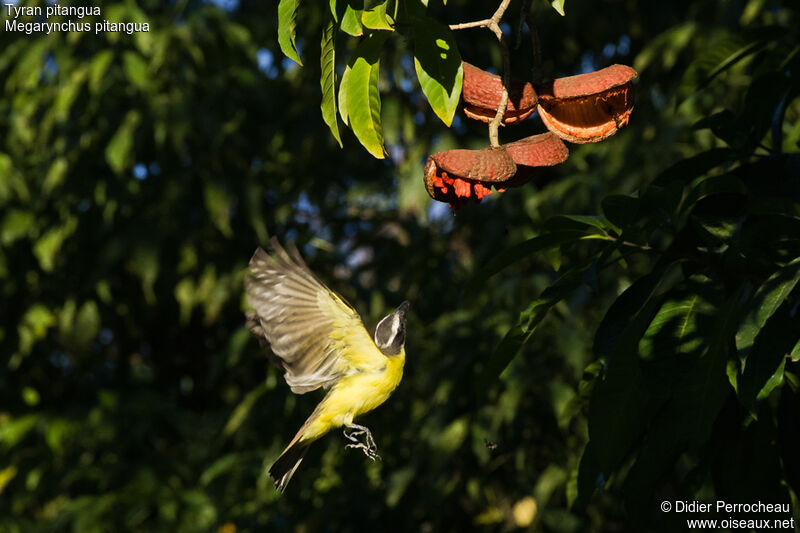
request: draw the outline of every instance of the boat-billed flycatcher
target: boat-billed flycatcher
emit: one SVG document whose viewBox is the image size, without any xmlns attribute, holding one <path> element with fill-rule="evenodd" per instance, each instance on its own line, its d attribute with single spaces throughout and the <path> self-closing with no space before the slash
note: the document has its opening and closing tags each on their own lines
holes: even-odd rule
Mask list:
<svg viewBox="0 0 800 533">
<path fill-rule="evenodd" d="M 373 460 L 378 457 L 373 437 L 367 428 L 353 422 L 354 418 L 377 407 L 387 399 L 401 381 L 405 357 L 404 344 L 406 329 L 407 300 L 377 324 L 373 341 L 356 311 L 341 297 L 326 287 L 309 269 L 294 246 L 290 244 L 288 254 L 274 237 L 270 242 L 272 254 L 258 248 L 250 261 L 250 271 L 245 280 L 246 297 L 252 309 L 247 314 L 248 328 L 262 343 L 270 345 L 274 362 L 285 370 L 284 378 L 294 393 L 301 394 L 323 387 L 329 391 L 269 470 L 277 489 L 282 492 L 302 460 L 310 444 L 332 429 L 345 426 L 344 434 L 352 443 L 347 446 L 361 449 Z M 363 435 L 365 443 L 358 440 Z"/>
</svg>

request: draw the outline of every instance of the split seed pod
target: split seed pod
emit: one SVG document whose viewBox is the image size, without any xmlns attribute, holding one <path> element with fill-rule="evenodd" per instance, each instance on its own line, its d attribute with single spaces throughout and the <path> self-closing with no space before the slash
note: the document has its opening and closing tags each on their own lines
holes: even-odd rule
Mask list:
<svg viewBox="0 0 800 533">
<path fill-rule="evenodd" d="M 460 149 L 441 152 L 432 155 L 428 158 L 424 171 L 424 179 L 427 192 L 433 199 L 449 203 L 452 208 L 458 208 L 470 198 L 474 198 L 479 201 L 491 192 L 492 185 L 505 182 L 516 173 L 516 166 L 512 158 L 503 147 L 489 147 L 481 150 L 472 150 Z"/>
<path fill-rule="evenodd" d="M 506 187 L 522 185 L 534 177 L 536 167 L 552 166 L 565 161 L 568 156 L 568 149 L 556 135 L 549 132 L 530 137 L 498 147 L 490 147 L 480 150 L 452 150 L 438 153 L 429 157 L 424 170 L 424 177 L 426 188 L 430 196 L 436 200 L 449 203 L 451 208 L 458 209 L 471 198 L 479 201 L 491 192 L 493 185 L 498 192 L 504 192 Z"/>
<path fill-rule="evenodd" d="M 538 110 L 543 122 L 548 129 L 563 139 L 575 143 L 584 143 L 601 141 L 616 133 L 618 129 L 627 124 L 633 108 L 633 82 L 638 76 L 633 68 L 623 65 L 613 65 L 595 72 L 562 78 L 536 87 L 539 93 Z"/>
<path fill-rule="evenodd" d="M 517 166 L 517 173 L 504 185 L 509 186 L 519 186 L 525 184 L 533 178 L 537 167 L 553 166 L 562 163 L 568 158 L 569 150 L 559 137 L 551 132 L 535 135 L 510 143 L 503 145 Z"/>
<path fill-rule="evenodd" d="M 463 82 L 462 97 L 464 113 L 470 118 L 488 123 L 495 118 L 500 103 L 502 92 L 502 81 L 500 77 L 482 70 L 468 63 L 463 62 Z M 537 94 L 532 84 L 512 79 L 509 89 L 509 96 L 506 110 L 502 124 L 514 124 L 523 120 L 535 111 L 537 103 Z"/>
</svg>

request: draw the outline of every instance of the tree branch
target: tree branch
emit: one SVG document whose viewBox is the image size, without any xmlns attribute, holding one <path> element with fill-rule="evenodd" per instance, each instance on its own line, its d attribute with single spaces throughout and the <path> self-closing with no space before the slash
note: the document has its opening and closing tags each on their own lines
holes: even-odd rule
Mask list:
<svg viewBox="0 0 800 533">
<path fill-rule="evenodd" d="M 494 14 L 488 19 L 473 22 L 451 25 L 449 26 L 451 30 L 457 30 L 470 28 L 483 27 L 487 28 L 494 33 L 498 40 L 500 45 L 503 63 L 502 82 L 502 90 L 501 99 L 495 117 L 489 124 L 489 131 L 490 145 L 495 147 L 499 146 L 499 139 L 498 130 L 504 116 L 507 107 L 508 99 L 508 89 L 510 82 L 510 60 L 508 47 L 503 38 L 499 23 L 510 4 L 511 0 L 502 0 Z"/>
</svg>

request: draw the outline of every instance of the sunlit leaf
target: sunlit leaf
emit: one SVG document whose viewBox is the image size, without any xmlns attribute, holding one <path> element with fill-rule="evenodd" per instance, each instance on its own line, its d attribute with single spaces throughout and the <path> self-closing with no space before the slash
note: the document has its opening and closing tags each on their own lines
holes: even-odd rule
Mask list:
<svg viewBox="0 0 800 533">
<path fill-rule="evenodd" d="M 114 172 L 121 173 L 131 165 L 133 157 L 134 135 L 141 119 L 140 113 L 136 110 L 130 110 L 126 115 L 124 120 L 108 143 L 105 152 L 106 160 Z"/>
<path fill-rule="evenodd" d="M 361 20 L 362 10 L 353 8 L 348 4 L 341 19 L 340 28 L 343 32 L 356 37 L 363 35 L 363 26 Z"/>
<path fill-rule="evenodd" d="M 110 48 L 97 53 L 91 62 L 89 74 L 89 87 L 92 93 L 97 93 L 101 88 L 103 81 L 107 79 L 105 76 L 114 58 L 114 52 Z"/>
<path fill-rule="evenodd" d="M 448 27 L 429 17 L 414 19 L 415 56 L 414 61 L 416 73 L 422 89 L 432 108 L 439 118 L 449 127 L 451 124 L 460 98 L 463 80 L 462 60 L 454 37 Z"/>
<path fill-rule="evenodd" d="M 34 214 L 28 211 L 17 209 L 8 210 L 0 223 L 0 241 L 4 246 L 8 246 L 19 239 L 29 235 L 34 226 Z"/>
<path fill-rule="evenodd" d="M 551 5 L 561 16 L 565 16 L 564 8 L 565 0 L 551 0 Z"/>
<path fill-rule="evenodd" d="M 298 64 L 302 66 L 302 62 L 298 54 L 295 41 L 296 35 L 296 12 L 300 4 L 300 0 L 280 0 L 278 7 L 278 39 L 279 45 L 283 53 Z"/>
<path fill-rule="evenodd" d="M 351 70 L 349 64 L 344 71 L 339 85 L 338 104 L 339 114 L 344 124 L 348 126 L 350 125 L 349 115 L 347 110 L 348 92 L 348 81 Z"/>
<path fill-rule="evenodd" d="M 34 253 L 39 261 L 41 268 L 48 273 L 54 269 L 56 261 L 56 256 L 61 248 L 65 240 L 74 233 L 78 225 L 76 217 L 71 216 L 59 226 L 54 227 L 41 236 L 34 245 Z"/>
<path fill-rule="evenodd" d="M 320 79 L 322 94 L 322 99 L 321 108 L 323 119 L 341 148 L 342 143 L 338 127 L 337 118 L 337 101 L 335 91 L 335 39 L 336 27 L 332 21 L 326 25 L 323 31 L 321 45 L 321 75 Z"/>
<path fill-rule="evenodd" d="M 38 415 L 33 414 L 21 416 L 10 420 L 0 421 L 0 442 L 7 448 L 11 448 L 15 446 L 24 439 L 27 434 L 35 428 L 39 418 Z"/>
<path fill-rule="evenodd" d="M 350 70 L 346 82 L 346 89 L 347 111 L 351 128 L 356 136 L 369 153 L 379 159 L 383 159 L 385 154 L 380 114 L 381 105 L 378 87 L 380 64 L 380 51 L 387 34 L 383 32 L 377 32 L 367 36 L 354 52 L 350 62 Z"/>
<path fill-rule="evenodd" d="M 361 22 L 365 28 L 376 30 L 383 30 L 394 31 L 394 22 L 392 17 L 386 12 L 391 0 L 385 0 L 369 7 L 365 6 L 365 10 L 361 13 Z"/>
<path fill-rule="evenodd" d="M 34 304 L 25 313 L 17 327 L 19 338 L 19 351 L 26 355 L 30 353 L 35 343 L 44 338 L 50 328 L 56 324 L 56 317 L 48 308 L 41 304 Z"/>
<path fill-rule="evenodd" d="M 143 58 L 137 53 L 130 51 L 126 51 L 123 55 L 123 61 L 128 81 L 140 88 L 145 88 L 148 83 L 147 64 Z"/>
<path fill-rule="evenodd" d="M 68 168 L 68 164 L 66 158 L 60 157 L 54 161 L 49 170 L 42 185 L 42 194 L 49 195 L 62 184 L 67 174 Z"/>
</svg>

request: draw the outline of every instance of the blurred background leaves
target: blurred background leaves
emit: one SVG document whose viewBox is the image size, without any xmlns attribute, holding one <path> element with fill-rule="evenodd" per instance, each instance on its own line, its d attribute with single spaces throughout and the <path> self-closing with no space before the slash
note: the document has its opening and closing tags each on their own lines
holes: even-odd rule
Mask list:
<svg viewBox="0 0 800 533">
<path fill-rule="evenodd" d="M 430 152 L 486 145 L 486 128 L 456 115 L 447 130 L 421 94 L 410 43 L 393 33 L 381 50 L 378 83 L 387 160 L 376 160 L 342 127 L 342 151 L 320 115 L 320 40 L 330 14 L 307 0 L 297 10 L 295 43 L 304 68 L 280 55 L 278 2 L 124 1 L 99 3 L 106 20 L 149 22 L 149 33 L 0 33 L 0 518 L 2 531 L 310 531 L 411 530 L 672 531 L 681 525 L 656 507 L 662 498 L 795 503 L 800 477 L 800 424 L 797 262 L 800 211 L 798 13 L 791 2 L 764 0 L 641 2 L 570 0 L 563 18 L 546 2 L 533 2 L 548 77 L 560 77 L 625 62 L 641 73 L 631 125 L 601 144 L 573 146 L 567 163 L 541 172 L 535 183 L 461 210 L 456 218 L 429 200 L 422 184 L 422 163 Z M 411 300 L 406 377 L 390 401 L 362 421 L 374 431 L 384 462 L 374 463 L 346 450 L 338 433 L 317 443 L 280 500 L 265 471 L 320 397 L 293 396 L 244 328 L 241 280 L 250 255 L 272 235 L 297 242 L 313 270 L 359 309 L 369 328 L 403 299 Z M 460 57 L 495 72 L 501 63 L 494 36 L 484 29 L 454 34 Z M 349 2 L 340 17 L 333 68 L 339 80 L 363 29 L 360 2 Z M 486 18 L 495 7 L 452 0 L 429 3 L 427 15 L 442 25 Z M 511 56 L 515 77 L 528 78 L 532 62 L 529 38 Z M 500 133 L 506 142 L 544 130 L 536 118 Z M 507 34 L 516 32 L 520 3 L 514 2 L 505 19 Z"/>
</svg>

